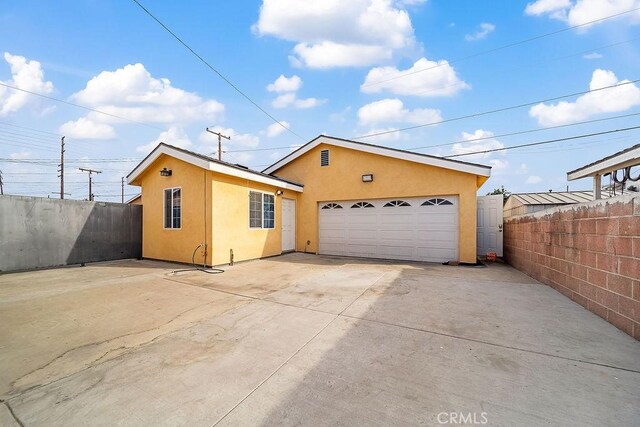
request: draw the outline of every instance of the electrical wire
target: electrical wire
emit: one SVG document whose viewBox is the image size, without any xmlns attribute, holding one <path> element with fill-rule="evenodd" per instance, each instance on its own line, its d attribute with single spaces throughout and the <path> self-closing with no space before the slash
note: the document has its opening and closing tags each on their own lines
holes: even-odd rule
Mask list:
<svg viewBox="0 0 640 427">
<path fill-rule="evenodd" d="M 436 65 L 422 69 L 406 73 L 386 79 L 374 82 L 361 86 L 362 88 L 376 85 L 401 78 L 418 73 L 438 68 L 447 65 L 464 61 L 484 55 L 516 46 L 528 43 L 537 40 L 579 28 L 627 14 L 640 10 L 640 7 L 583 23 L 540 35 L 532 37 L 487 50 L 449 61 L 445 61 L 441 62 Z"/>
<path fill-rule="evenodd" d="M 448 159 L 478 154 L 485 154 L 494 152 L 503 151 L 525 147 L 543 145 L 552 143 L 585 138 L 595 136 L 603 135 L 640 129 L 640 126 L 631 127 L 611 130 L 593 133 L 561 138 L 543 141 L 529 143 L 493 149 L 482 150 L 476 151 L 445 156 L 443 157 Z"/>
<path fill-rule="evenodd" d="M 388 134 L 400 132 L 457 121 L 463 120 L 506 111 L 530 106 L 541 103 L 553 101 L 570 97 L 592 93 L 636 83 L 640 81 L 640 79 L 636 79 L 634 80 L 594 89 L 544 99 L 506 107 L 496 109 L 452 118 L 401 128 L 353 137 L 352 139 L 364 139 Z"/>
<path fill-rule="evenodd" d="M 137 124 L 152 128 L 158 130 L 164 131 L 165 129 L 146 123 L 127 118 L 110 113 L 85 106 L 49 96 L 7 84 L 3 82 L 0 82 L 0 86 L 3 86 L 8 88 L 26 93 L 72 106 L 100 114 Z"/>
<path fill-rule="evenodd" d="M 275 123 L 301 140 L 307 140 L 295 132 L 278 120 L 245 93 L 237 86 L 221 73 L 185 42 L 166 25 L 155 16 L 137 0 L 131 0 L 135 3 L 150 17 L 155 21 L 206 66 L 221 78 L 225 82 L 230 86 L 238 93 L 267 116 Z"/>
</svg>

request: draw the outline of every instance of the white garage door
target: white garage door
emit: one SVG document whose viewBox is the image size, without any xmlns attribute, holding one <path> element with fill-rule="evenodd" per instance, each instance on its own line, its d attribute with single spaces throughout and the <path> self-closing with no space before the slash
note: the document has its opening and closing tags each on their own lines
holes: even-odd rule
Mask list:
<svg viewBox="0 0 640 427">
<path fill-rule="evenodd" d="M 454 196 L 433 197 L 323 202 L 319 205 L 319 254 L 434 262 L 444 262 L 458 259 L 458 198 Z"/>
</svg>

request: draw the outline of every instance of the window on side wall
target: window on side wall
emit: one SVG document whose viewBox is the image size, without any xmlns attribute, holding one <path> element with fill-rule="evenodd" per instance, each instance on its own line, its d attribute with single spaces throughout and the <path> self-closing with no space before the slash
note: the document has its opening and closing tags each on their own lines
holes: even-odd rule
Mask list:
<svg viewBox="0 0 640 427">
<path fill-rule="evenodd" d="M 250 191 L 249 196 L 249 227 L 255 229 L 262 228 L 267 229 L 271 229 L 275 228 L 275 199 L 274 195 L 254 191 Z"/>
<path fill-rule="evenodd" d="M 164 229 L 181 229 L 181 188 L 169 188 L 164 190 Z"/>
</svg>

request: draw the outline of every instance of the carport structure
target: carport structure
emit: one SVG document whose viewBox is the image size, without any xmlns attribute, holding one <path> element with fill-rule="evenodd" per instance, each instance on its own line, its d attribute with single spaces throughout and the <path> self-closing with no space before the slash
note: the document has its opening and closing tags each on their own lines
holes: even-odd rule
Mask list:
<svg viewBox="0 0 640 427">
<path fill-rule="evenodd" d="M 171 273 L 180 266 L 152 261 L 129 261 L 0 276 L 1 343 L 0 424 L 48 425 L 113 424 L 216 425 L 371 424 L 436 424 L 452 414 L 487 418 L 488 424 L 634 424 L 640 417 L 640 343 L 558 293 L 505 265 L 475 268 L 317 256 L 298 253 L 235 265 L 218 276 L 195 272 Z"/>
</svg>

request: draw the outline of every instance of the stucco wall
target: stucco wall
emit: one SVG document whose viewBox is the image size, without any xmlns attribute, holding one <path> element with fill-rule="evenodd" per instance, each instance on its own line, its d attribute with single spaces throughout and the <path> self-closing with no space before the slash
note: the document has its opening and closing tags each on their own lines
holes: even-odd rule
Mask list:
<svg viewBox="0 0 640 427">
<path fill-rule="evenodd" d="M 142 189 L 144 210 L 143 221 L 143 257 L 164 260 L 190 263 L 193 252 L 200 243 L 207 243 L 206 265 L 217 265 L 230 263 L 230 248 L 234 253 L 234 262 L 281 254 L 281 201 L 283 197 L 296 199 L 298 193 L 272 186 L 205 170 L 180 160 L 164 155 L 157 159 L 139 179 Z M 275 229 L 249 229 L 249 190 L 273 194 L 279 189 L 284 191 L 284 195 L 275 197 Z M 163 200 L 164 188 L 182 187 L 182 229 L 164 229 L 164 213 Z M 165 167 L 173 171 L 170 177 L 161 177 L 159 171 Z M 203 263 L 203 251 L 199 249 L 195 259 L 197 263 Z"/>
<path fill-rule="evenodd" d="M 306 249 L 311 252 L 316 252 L 318 247 L 318 203 L 331 200 L 379 199 L 393 197 L 448 196 L 458 195 L 460 203 L 459 234 L 460 262 L 476 262 L 476 241 L 477 177 L 471 174 L 425 165 L 330 145 L 321 144 L 275 172 L 277 176 L 304 184 L 304 192 L 298 197 L 297 214 L 297 249 L 302 251 L 308 240 L 312 243 Z M 330 165 L 324 167 L 320 167 L 320 153 L 322 149 L 330 149 Z M 363 183 L 360 176 L 370 173 L 374 174 L 374 181 L 370 183 Z"/>
<path fill-rule="evenodd" d="M 275 196 L 275 229 L 253 229 L 249 227 L 249 191 L 257 191 L 276 195 L 277 187 L 268 185 L 226 175 L 215 173 L 213 177 L 213 265 L 228 263 L 230 259 L 230 250 L 233 250 L 235 261 L 239 261 L 277 255 L 282 252 L 281 207 L 283 197 L 297 199 L 297 193 L 285 189 L 283 196 Z"/>
<path fill-rule="evenodd" d="M 0 271 L 4 272 L 128 258 L 137 258 L 141 256 L 141 239 L 142 207 L 116 203 L 94 202 L 5 195 L 0 197 Z"/>
<path fill-rule="evenodd" d="M 142 251 L 143 257 L 148 258 L 191 263 L 193 251 L 201 243 L 206 243 L 208 247 L 206 263 L 211 266 L 211 246 L 212 240 L 211 213 L 212 190 L 211 186 L 212 172 L 208 171 L 172 157 L 162 155 L 152 164 L 139 179 L 143 196 L 143 240 Z M 164 188 L 182 187 L 182 229 L 164 229 Z M 172 171 L 172 175 L 167 177 L 160 176 L 159 171 L 165 167 Z M 203 263 L 203 251 L 199 250 L 195 258 L 197 263 Z"/>
<path fill-rule="evenodd" d="M 567 206 L 505 220 L 504 227 L 504 251 L 507 262 L 532 277 L 552 287 L 634 337 L 640 340 L 640 196 L 627 196 L 618 198 L 603 200 Z"/>
</svg>

